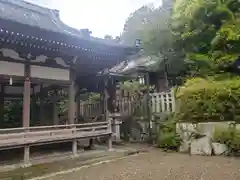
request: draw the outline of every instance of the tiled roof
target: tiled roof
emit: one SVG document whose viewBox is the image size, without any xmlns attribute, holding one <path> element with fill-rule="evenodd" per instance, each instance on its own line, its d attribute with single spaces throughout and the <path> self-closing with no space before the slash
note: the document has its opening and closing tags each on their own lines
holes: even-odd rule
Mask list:
<svg viewBox="0 0 240 180">
<path fill-rule="evenodd" d="M 89 37 L 85 37 L 82 35 L 80 30 L 71 27 L 65 24 L 60 20 L 59 16 L 59 12 L 56 10 L 43 7 L 21 0 L 0 0 L 0 19 L 8 20 L 30 26 L 40 28 L 49 31 L 59 33 L 70 36 L 74 36 L 81 39 L 86 40 L 97 42 L 104 44 L 111 45 L 127 47 L 133 47 L 133 45 L 125 44 L 118 43 L 110 40 L 100 39 L 102 38 Z"/>
<path fill-rule="evenodd" d="M 157 63 L 156 62 L 156 61 L 151 60 L 151 58 L 149 57 L 140 57 L 132 59 L 127 62 L 126 61 L 119 64 L 115 66 L 111 69 L 110 68 L 110 72 L 115 73 L 123 74 L 127 74 L 136 71 L 134 70 L 138 70 L 136 69 L 141 66 L 141 67 L 145 67 L 147 68 Z"/>
</svg>

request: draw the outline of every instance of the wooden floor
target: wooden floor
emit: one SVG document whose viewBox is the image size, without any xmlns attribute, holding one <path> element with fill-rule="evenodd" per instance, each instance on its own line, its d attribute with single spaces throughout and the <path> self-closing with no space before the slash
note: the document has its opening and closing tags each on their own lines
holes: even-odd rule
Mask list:
<svg viewBox="0 0 240 180">
<path fill-rule="evenodd" d="M 63 142 L 75 139 L 82 139 L 106 136 L 110 135 L 112 133 L 109 127 L 107 122 L 100 122 L 98 123 L 77 124 L 69 125 L 46 126 L 38 127 L 23 128 L 5 129 L 0 129 L 0 149 L 9 149 L 22 147 L 25 145 L 36 145 L 49 144 L 59 142 Z"/>
</svg>

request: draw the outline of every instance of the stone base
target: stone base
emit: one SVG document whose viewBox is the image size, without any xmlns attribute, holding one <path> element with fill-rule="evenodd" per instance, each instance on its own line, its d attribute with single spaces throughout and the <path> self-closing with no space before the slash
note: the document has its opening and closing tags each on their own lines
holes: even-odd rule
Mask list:
<svg viewBox="0 0 240 180">
<path fill-rule="evenodd" d="M 191 144 L 191 154 L 194 155 L 202 155 L 211 156 L 212 154 L 212 150 L 211 141 L 210 137 L 206 137 L 208 136 L 205 137 L 201 137 L 203 138 L 193 140 Z"/>
<path fill-rule="evenodd" d="M 33 165 L 30 163 L 25 164 L 27 163 L 23 163 L 21 166 L 21 168 L 27 168 L 31 166 Z"/>
<path fill-rule="evenodd" d="M 79 154 L 74 154 L 70 156 L 72 157 L 70 158 L 74 158 L 72 159 L 79 157 Z"/>
<path fill-rule="evenodd" d="M 107 151 L 111 152 L 115 151 L 114 148 L 107 149 L 109 150 Z"/>
</svg>

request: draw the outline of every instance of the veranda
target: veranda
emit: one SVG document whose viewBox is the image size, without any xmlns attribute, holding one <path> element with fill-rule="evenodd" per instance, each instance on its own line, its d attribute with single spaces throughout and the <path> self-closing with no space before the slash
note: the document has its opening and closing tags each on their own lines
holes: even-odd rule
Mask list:
<svg viewBox="0 0 240 180">
<path fill-rule="evenodd" d="M 23 99 L 22 118 L 20 126 L 4 129 L 0 127 L 0 150 L 24 147 L 24 165 L 30 164 L 30 147 L 44 144 L 71 141 L 73 154 L 77 156 L 77 140 L 84 138 L 92 138 L 104 136 L 108 136 L 108 145 L 111 150 L 112 143 L 111 136 L 112 135 L 111 124 L 112 126 L 111 118 L 108 118 L 107 98 L 109 98 L 108 89 L 109 80 L 106 75 L 96 78 L 98 73 L 115 65 L 127 59 L 129 55 L 137 53 L 140 47 L 133 45 L 129 46 L 116 42 L 91 37 L 91 33 L 87 30 L 80 31 L 72 28 L 66 25 L 60 20 L 58 11 L 41 7 L 22 1 L 10 1 L 6 0 L 0 2 L 0 76 L 1 91 L 0 98 L 1 119 L 4 120 L 4 102 L 19 99 Z M 104 92 L 103 105 L 100 114 L 104 114 L 103 122 L 78 124 L 78 118 L 81 112 L 79 106 L 80 101 L 78 96 L 81 88 L 94 89 L 100 92 Z M 68 114 L 64 122 L 61 122 L 58 115 L 57 104 L 66 95 L 68 99 Z M 48 118 L 49 110 L 50 108 L 50 115 Z"/>
</svg>

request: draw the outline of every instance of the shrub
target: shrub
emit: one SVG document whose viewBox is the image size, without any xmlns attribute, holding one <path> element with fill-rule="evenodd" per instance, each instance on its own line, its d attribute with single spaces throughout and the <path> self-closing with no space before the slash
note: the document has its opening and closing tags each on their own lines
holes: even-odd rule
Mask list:
<svg viewBox="0 0 240 180">
<path fill-rule="evenodd" d="M 227 145 L 229 147 L 230 147 L 233 140 L 234 134 L 234 128 L 232 128 L 224 126 L 216 126 L 214 132 L 213 137 L 213 141 L 216 142 Z"/>
<path fill-rule="evenodd" d="M 197 78 L 186 82 L 185 86 L 180 88 L 177 93 L 176 97 L 179 102 L 178 112 L 176 114 L 177 119 L 183 122 L 191 122 L 195 123 L 202 122 L 225 121 L 233 121 L 240 122 L 240 100 L 239 102 L 240 94 L 240 78 L 236 78 L 229 80 L 214 81 L 213 79 L 201 79 Z"/>
<path fill-rule="evenodd" d="M 231 151 L 236 154 L 237 153 L 239 153 L 240 149 L 240 130 L 238 129 L 236 129 L 234 135 L 231 145 Z"/>
<path fill-rule="evenodd" d="M 163 148 L 165 150 L 173 150 L 177 151 L 179 148 L 181 144 L 182 140 L 180 136 L 176 133 L 176 124 L 174 122 L 170 122 L 169 119 L 167 122 L 160 124 L 160 128 L 159 126 L 160 131 L 158 133 L 157 141 L 157 145 L 159 148 Z"/>
<path fill-rule="evenodd" d="M 173 150 L 177 151 L 178 150 L 180 146 L 182 141 L 181 142 L 181 137 L 177 134 L 174 132 L 167 132 L 163 133 L 160 133 L 159 136 L 158 140 L 158 144 L 157 144 L 159 148 L 163 148 L 165 150 Z"/>
<path fill-rule="evenodd" d="M 230 153 L 234 155 L 240 151 L 240 130 L 235 127 L 218 126 L 217 128 L 216 126 L 213 136 L 213 141 L 216 142 L 227 145 Z"/>
</svg>

